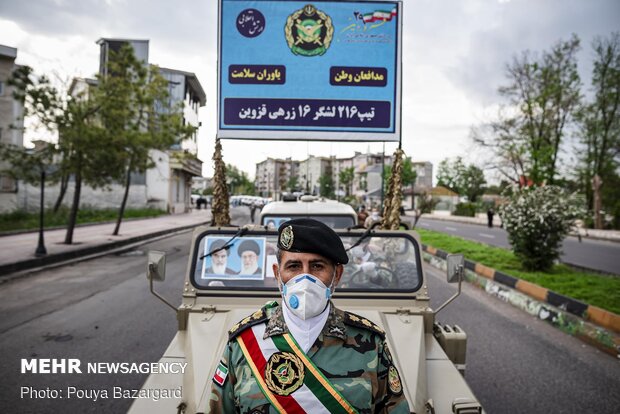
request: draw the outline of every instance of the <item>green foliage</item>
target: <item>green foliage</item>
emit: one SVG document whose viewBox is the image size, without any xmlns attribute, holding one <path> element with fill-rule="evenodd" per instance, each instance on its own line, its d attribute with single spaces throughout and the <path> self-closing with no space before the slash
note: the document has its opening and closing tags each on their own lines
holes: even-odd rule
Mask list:
<svg viewBox="0 0 620 414">
<path fill-rule="evenodd" d="M 13 231 L 34 229 L 38 229 L 39 225 L 39 213 L 31 213 L 21 210 L 16 210 L 15 212 L 0 214 L 0 231 Z M 117 211 L 112 209 L 93 209 L 86 207 L 79 210 L 77 217 L 77 224 L 107 222 L 115 219 L 117 215 Z M 65 227 L 70 213 L 70 209 L 66 207 L 62 207 L 55 212 L 50 209 L 46 210 L 44 214 L 44 222 L 46 228 L 57 227 Z M 143 208 L 141 209 L 127 209 L 125 212 L 125 217 L 130 218 L 141 218 L 156 217 L 161 215 L 168 214 L 165 211 L 151 208 Z"/>
<path fill-rule="evenodd" d="M 480 263 L 518 278 L 529 281 L 559 293 L 598 307 L 620 314 L 620 278 L 574 270 L 570 267 L 562 264 L 554 265 L 548 272 L 530 271 L 523 270 L 520 261 L 511 251 L 460 238 L 428 230 L 418 229 L 423 243 L 451 253 L 463 253 L 468 260 Z"/>
<path fill-rule="evenodd" d="M 461 157 L 457 157 L 453 162 L 448 159 L 442 160 L 439 165 L 437 174 L 438 186 L 443 186 L 450 189 L 462 196 L 466 196 L 469 202 L 474 202 L 484 193 L 486 181 L 482 170 L 473 164 L 465 165 Z"/>
<path fill-rule="evenodd" d="M 354 167 L 343 168 L 339 173 L 339 184 L 345 188 L 345 196 L 350 196 L 352 192 L 352 186 L 355 175 Z"/>
<path fill-rule="evenodd" d="M 608 39 L 597 37 L 592 44 L 595 56 L 592 77 L 592 85 L 593 99 L 584 105 L 578 117 L 580 132 L 580 147 L 577 152 L 579 158 L 578 175 L 583 191 L 586 195 L 586 202 L 594 217 L 593 223 L 598 223 L 599 228 L 604 227 L 603 218 L 600 214 L 600 209 L 613 213 L 617 222 L 619 206 L 620 192 L 618 169 L 620 165 L 620 32 L 613 32 Z M 601 185 L 599 192 L 601 203 L 599 208 L 594 207 L 595 193 L 592 183 L 595 176 L 600 177 Z"/>
<path fill-rule="evenodd" d="M 584 213 L 582 200 L 574 194 L 569 194 L 558 186 L 545 186 L 527 188 L 513 194 L 509 202 L 500 208 L 500 214 L 514 253 L 519 259 L 526 270 L 539 270 L 546 271 L 551 269 L 555 261 L 559 259 L 562 242 L 574 224 L 575 219 L 583 217 Z"/>
<path fill-rule="evenodd" d="M 326 198 L 335 198 L 335 188 L 332 176 L 331 174 L 324 174 L 319 177 L 320 195 Z"/>
<path fill-rule="evenodd" d="M 581 85 L 576 59 L 580 46 L 579 38 L 574 34 L 568 41 L 560 41 L 553 46 L 550 51 L 544 51 L 540 56 L 527 51 L 516 57 L 506 68 L 507 85 L 499 89 L 499 94 L 507 100 L 500 110 L 497 119 L 472 131 L 474 141 L 491 152 L 489 166 L 496 169 L 506 178 L 517 184 L 525 177 L 537 184 L 554 183 L 558 168 L 558 156 L 566 128 L 579 108 L 581 95 L 580 89 Z"/>
<path fill-rule="evenodd" d="M 453 211 L 453 215 L 457 216 L 474 217 L 475 217 L 477 206 L 475 203 L 459 203 L 454 207 L 456 207 L 454 213 Z"/>
<path fill-rule="evenodd" d="M 231 189 L 231 194 L 255 195 L 255 187 L 253 182 L 249 180 L 247 174 L 231 164 L 226 164 L 226 180 L 229 185 Z"/>
<path fill-rule="evenodd" d="M 286 185 L 289 191 L 293 192 L 298 190 L 298 185 L 299 185 L 298 181 L 298 177 L 295 175 L 291 175 L 291 176 L 287 182 Z"/>
<path fill-rule="evenodd" d="M 410 157 L 408 157 L 403 160 L 402 179 L 402 183 L 403 187 L 412 186 L 414 185 L 417 177 L 417 173 L 414 167 L 413 168 L 413 163 Z M 392 174 L 392 166 L 388 165 L 384 168 L 384 181 L 385 188 L 388 188 L 388 183 L 390 178 Z"/>
</svg>

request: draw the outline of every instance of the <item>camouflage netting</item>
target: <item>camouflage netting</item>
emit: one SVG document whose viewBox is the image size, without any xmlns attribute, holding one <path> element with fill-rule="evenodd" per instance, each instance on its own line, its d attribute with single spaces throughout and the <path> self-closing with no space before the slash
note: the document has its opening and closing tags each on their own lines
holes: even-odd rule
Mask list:
<svg viewBox="0 0 620 414">
<path fill-rule="evenodd" d="M 222 147 L 219 139 L 216 139 L 215 150 L 213 157 L 214 165 L 214 187 L 212 207 L 212 217 L 211 226 L 226 226 L 230 225 L 229 202 L 229 195 L 226 180 L 226 167 L 222 157 Z"/>
<path fill-rule="evenodd" d="M 392 174 L 389 181 L 384 203 L 381 228 L 388 230 L 397 230 L 400 225 L 400 209 L 402 201 L 402 180 L 403 158 L 404 153 L 402 149 L 397 149 L 394 154 L 394 162 L 392 168 Z"/>
</svg>

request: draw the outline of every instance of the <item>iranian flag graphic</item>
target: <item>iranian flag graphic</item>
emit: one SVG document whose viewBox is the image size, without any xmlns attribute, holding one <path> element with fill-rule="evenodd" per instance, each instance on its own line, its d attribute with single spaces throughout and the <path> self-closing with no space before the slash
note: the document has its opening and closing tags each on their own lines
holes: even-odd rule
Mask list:
<svg viewBox="0 0 620 414">
<path fill-rule="evenodd" d="M 367 13 L 363 15 L 364 23 L 371 23 L 377 21 L 391 21 L 392 17 L 395 17 L 397 13 L 397 9 L 393 7 L 392 12 L 384 10 L 377 10 L 372 13 Z"/>
<path fill-rule="evenodd" d="M 218 366 L 214 375 L 213 380 L 215 382 L 221 386 L 223 386 L 224 383 L 226 379 L 228 373 L 228 369 L 224 364 L 220 362 Z"/>
</svg>

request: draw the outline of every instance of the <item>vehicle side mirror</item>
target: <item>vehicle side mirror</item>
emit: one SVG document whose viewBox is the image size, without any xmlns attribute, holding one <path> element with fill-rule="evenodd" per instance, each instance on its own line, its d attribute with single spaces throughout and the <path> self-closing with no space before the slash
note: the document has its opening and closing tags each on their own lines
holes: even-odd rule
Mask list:
<svg viewBox="0 0 620 414">
<path fill-rule="evenodd" d="M 165 281 L 166 260 L 166 256 L 165 252 L 157 251 L 148 251 L 147 274 L 147 279 L 154 281 Z"/>
<path fill-rule="evenodd" d="M 463 254 L 448 254 L 447 257 L 447 283 L 455 283 L 460 281 L 463 275 L 464 271 L 464 258 Z"/>
</svg>

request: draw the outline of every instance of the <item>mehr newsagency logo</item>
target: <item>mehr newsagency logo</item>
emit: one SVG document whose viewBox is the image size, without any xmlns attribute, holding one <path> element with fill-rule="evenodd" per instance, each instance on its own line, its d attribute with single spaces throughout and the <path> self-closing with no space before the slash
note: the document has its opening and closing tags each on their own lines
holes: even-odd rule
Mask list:
<svg viewBox="0 0 620 414">
<path fill-rule="evenodd" d="M 301 9 L 288 16 L 285 27 L 285 36 L 289 47 L 294 54 L 309 57 L 322 55 L 326 52 L 330 45 L 333 37 L 334 29 L 331 18 L 322 11 L 317 10 L 315 6 L 308 4 Z"/>
</svg>

